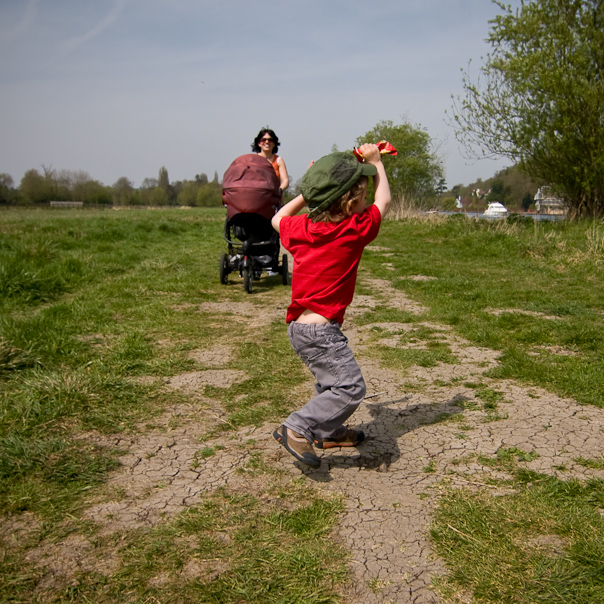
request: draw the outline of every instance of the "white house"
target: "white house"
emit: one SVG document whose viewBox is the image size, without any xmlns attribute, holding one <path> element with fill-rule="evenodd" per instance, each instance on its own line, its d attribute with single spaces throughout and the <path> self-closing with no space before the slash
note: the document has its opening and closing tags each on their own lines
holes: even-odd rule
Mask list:
<svg viewBox="0 0 604 604">
<path fill-rule="evenodd" d="M 568 212 L 563 200 L 553 195 L 550 187 L 544 186 L 539 188 L 534 198 L 536 209 L 538 213 L 549 214 L 563 215 Z"/>
</svg>

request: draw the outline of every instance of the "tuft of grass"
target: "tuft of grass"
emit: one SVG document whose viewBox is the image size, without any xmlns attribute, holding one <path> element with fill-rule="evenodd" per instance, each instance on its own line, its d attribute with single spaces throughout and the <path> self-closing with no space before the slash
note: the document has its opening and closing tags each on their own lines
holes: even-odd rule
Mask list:
<svg viewBox="0 0 604 604">
<path fill-rule="evenodd" d="M 578 457 L 573 460 L 580 465 L 592 469 L 600 470 L 604 469 L 604 458 L 591 458 Z"/>
<path fill-rule="evenodd" d="M 20 438 L 16 435 L 9 435 L 0 441 L 0 506 L 7 514 L 15 514 L 23 512 L 34 512 L 43 518 L 54 521 L 62 520 L 68 515 L 77 512 L 82 503 L 82 499 L 91 489 L 100 485 L 109 471 L 116 469 L 119 465 L 117 458 L 119 451 L 96 445 L 88 445 L 82 442 L 68 440 L 58 437 L 37 440 Z"/>
<path fill-rule="evenodd" d="M 426 349 L 408 348 L 394 348 L 383 346 L 379 347 L 375 353 L 386 366 L 394 369 L 403 370 L 414 366 L 427 367 L 425 368 L 434 367 L 441 363 L 454 364 L 456 360 L 448 345 L 444 343 L 436 342 Z"/>
<path fill-rule="evenodd" d="M 518 462 L 529 462 L 539 457 L 538 453 L 534 451 L 526 452 L 515 447 L 508 448 L 502 448 L 498 449 L 495 458 L 482 455 L 478 455 L 478 462 L 484 465 L 499 468 L 508 472 L 512 472 L 518 469 Z"/>
<path fill-rule="evenodd" d="M 431 460 L 427 465 L 423 467 L 422 471 L 425 473 L 435 473 L 437 468 L 435 460 Z"/>
<path fill-rule="evenodd" d="M 498 391 L 488 387 L 480 387 L 475 390 L 476 396 L 484 402 L 485 409 L 494 409 L 498 406 L 496 405 L 503 400 L 503 394 Z"/>
</svg>

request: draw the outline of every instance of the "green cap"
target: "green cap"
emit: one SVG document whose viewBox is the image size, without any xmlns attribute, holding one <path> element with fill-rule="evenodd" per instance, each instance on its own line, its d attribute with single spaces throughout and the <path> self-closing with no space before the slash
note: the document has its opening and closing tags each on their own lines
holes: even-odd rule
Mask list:
<svg viewBox="0 0 604 604">
<path fill-rule="evenodd" d="M 300 190 L 306 202 L 311 209 L 309 216 L 314 216 L 326 210 L 355 184 L 362 175 L 371 176 L 378 174 L 376 165 L 359 162 L 353 153 L 349 151 L 335 152 L 320 158 L 308 169 L 302 178 Z"/>
</svg>

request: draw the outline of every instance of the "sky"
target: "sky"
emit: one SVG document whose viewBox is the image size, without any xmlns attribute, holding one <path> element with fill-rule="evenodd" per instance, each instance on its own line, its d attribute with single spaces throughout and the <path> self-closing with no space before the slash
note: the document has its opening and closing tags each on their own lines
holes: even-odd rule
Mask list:
<svg viewBox="0 0 604 604">
<path fill-rule="evenodd" d="M 486 44 L 490 20 L 501 10 L 489 0 L 215 0 L 0 0 L 0 173 L 9 173 L 16 186 L 28 169 L 82 171 L 109 186 L 125 175 L 137 187 L 146 178 L 157 178 L 160 167 L 166 167 L 171 181 L 192 179 L 199 173 L 221 177 L 233 159 L 250 151 L 252 141 L 262 126 L 273 128 L 281 142 L 279 153 L 286 162 L 292 183 L 301 178 L 310 161 L 337 149 L 351 149 L 357 139 L 383 120 L 406 121 L 429 132 L 444 166 L 447 185 L 470 184 L 509 165 L 509 160 L 468 160 L 445 113 L 451 110 L 453 95 L 463 94 L 461 69 L 476 75 L 490 47 Z"/>
</svg>

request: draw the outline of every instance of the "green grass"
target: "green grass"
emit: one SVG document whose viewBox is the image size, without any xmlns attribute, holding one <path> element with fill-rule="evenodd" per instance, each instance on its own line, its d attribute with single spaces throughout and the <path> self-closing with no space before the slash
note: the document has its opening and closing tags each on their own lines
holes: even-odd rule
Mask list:
<svg viewBox="0 0 604 604">
<path fill-rule="evenodd" d="M 519 222 L 469 220 L 459 216 L 446 220 L 432 221 L 414 220 L 385 222 L 378 244 L 389 249 L 388 261 L 396 270 L 385 269 L 383 252 L 365 251 L 364 261 L 373 275 L 387 280 L 428 309 L 423 319 L 453 326 L 458 333 L 476 345 L 501 351 L 500 365 L 489 374 L 493 377 L 511 379 L 540 386 L 583 403 L 604 407 L 604 375 L 600 370 L 604 357 L 604 258 L 600 244 L 604 236 L 604 227 L 601 223 Z M 567 355 L 549 353 L 547 347 L 560 347 L 572 353 Z M 409 279 L 416 274 L 433 278 L 429 280 Z"/>
<path fill-rule="evenodd" d="M 476 601 L 495 604 L 529 604 L 547 602 L 553 604 L 591 604 L 604 601 L 604 574 L 601 569 L 604 558 L 604 519 L 600 512 L 604 505 L 604 481 L 595 479 L 584 482 L 574 480 L 564 481 L 518 468 L 517 461 L 529 461 L 529 456 L 519 451 L 507 451 L 497 460 L 502 468 L 515 467 L 513 479 L 501 483 L 510 494 L 493 496 L 487 491 L 454 490 L 442 497 L 436 510 L 431 533 L 436 550 L 446 561 L 448 574 L 436 580 L 436 585 L 443 596 L 453 601 L 463 592 L 470 591 Z"/>
<path fill-rule="evenodd" d="M 342 505 L 340 499 L 323 499 L 302 487 L 294 484 L 287 490 L 279 489 L 274 503 L 268 504 L 253 496 L 218 492 L 169 521 L 151 529 L 139 529 L 111 536 L 88 535 L 93 545 L 88 562 L 69 583 L 57 581 L 53 589 L 45 594 L 44 602 L 108 603 L 121 602 L 168 602 L 176 604 L 246 602 L 281 602 L 327 604 L 339 602 L 334 591 L 346 577 L 346 554 L 342 547 L 331 543 L 330 533 Z M 3 571 L 0 575 L 0 592 L 13 594 L 13 602 L 23 602 L 37 580 L 36 574 L 18 569 L 18 557 L 9 555 L 2 561 Z M 103 565 L 102 552 L 111 552 L 119 562 L 118 568 L 108 574 Z M 298 501 L 293 509 L 283 508 L 282 504 L 292 500 Z"/>
<path fill-rule="evenodd" d="M 278 497 L 272 505 L 252 494 L 217 493 L 157 528 L 130 530 L 117 539 L 102 536 L 81 514 L 94 498 L 102 497 L 106 475 L 118 466 L 119 450 L 80 439 L 82 433 L 118 434 L 141 430 L 141 422 L 150 423 L 167 406 L 186 400 L 183 395 L 163 389 L 151 380 L 137 381 L 136 376 L 166 377 L 201 368 L 187 354 L 223 342 L 236 353 L 221 368 L 246 371 L 245 382 L 226 388 L 205 387 L 203 394 L 218 399 L 228 414 L 220 430 L 280 419 L 294 407 L 293 390 L 307 378 L 302 365 L 292 352 L 282 323 L 252 328 L 232 322 L 229 311 L 200 311 L 202 303 L 223 300 L 250 303 L 240 284 L 218 284 L 218 251 L 226 247 L 222 239 L 223 210 L 175 210 L 151 212 L 5 211 L 0 240 L 0 507 L 5 515 L 35 519 L 32 529 L 20 543 L 2 544 L 0 555 L 0 592 L 11 595 L 11 602 L 35 601 L 36 586 L 44 573 L 24 560 L 38 545 L 81 533 L 94 544 L 95 551 L 109 553 L 119 561 L 115 573 L 102 568 L 83 571 L 67 585 L 59 581 L 44 592 L 44 602 L 327 602 L 336 602 L 337 585 L 345 578 L 345 553 L 328 538 L 342 503 L 325 499 L 295 482 L 285 487 L 258 451 L 251 451 L 241 473 L 264 480 L 267 492 Z M 224 447 L 200 445 L 192 467 L 217 454 Z M 285 302 L 289 289 L 266 285 L 264 291 L 277 293 Z M 230 537 L 222 542 L 215 537 L 222 533 Z"/>
<path fill-rule="evenodd" d="M 218 284 L 218 257 L 222 249 L 223 209 L 149 211 L 4 211 L 0 228 L 0 506 L 3 520 L 31 519 L 31 527 L 17 543 L 3 544 L 0 553 L 0 593 L 10 593 L 12 604 L 30 602 L 337 602 L 347 556 L 329 537 L 342 504 L 277 475 L 259 451 L 252 449 L 239 475 L 262 482 L 260 492 L 214 492 L 182 514 L 152 527 L 105 537 L 82 513 L 91 504 L 121 494 L 108 492 L 105 482 L 122 452 L 103 443 L 102 435 L 130 435 L 147 429 L 168 405 L 193 404 L 188 396 L 162 387 L 163 379 L 204 368 L 188 355 L 223 342 L 233 353 L 220 368 L 245 372 L 244 379 L 225 388 L 205 385 L 198 394 L 218 401 L 224 413 L 219 424 L 201 435 L 193 466 L 219 455 L 222 447 L 205 441 L 236 428 L 279 421 L 296 406 L 309 374 L 291 350 L 282 321 L 253 326 L 236 320 L 227 308 L 202 306 L 210 302 L 254 304 L 257 309 L 287 302 L 289 289 L 262 281 L 249 297 L 236 277 L 227 287 Z M 586 404 L 604 406 L 604 378 L 601 369 L 604 354 L 603 225 L 586 224 L 479 222 L 455 218 L 434 222 L 415 220 L 385 223 L 377 245 L 390 248 L 393 271 L 385 269 L 383 253 L 366 250 L 362 266 L 427 308 L 421 315 L 379 306 L 354 319 L 357 325 L 375 325 L 363 332 L 365 353 L 403 375 L 413 366 L 431 367 L 457 360 L 445 340 L 428 323 L 446 325 L 474 344 L 501 351 L 500 365 L 488 374 L 548 389 Z M 601 537 L 602 484 L 596 481 L 581 484 L 522 473 L 521 466 L 535 455 L 510 448 L 491 458 L 476 457 L 478 463 L 510 472 L 512 494 L 501 497 L 458 490 L 444 498 L 434 535 L 453 573 L 442 585 L 452 593 L 462 585 L 487 601 L 514 602 L 511 594 L 526 594 L 526 601 L 584 601 L 601 596 L 595 570 L 603 558 L 595 535 Z M 70 535 L 83 536 L 92 542 L 100 567 L 82 571 L 72 583 L 36 591 L 43 573 L 30 559 L 43 544 L 64 542 Z M 484 422 L 504 418 L 504 394 L 479 382 L 465 384 L 477 397 L 460 406 L 484 412 Z M 545 554 L 531 539 L 554 534 L 565 556 Z M 471 438 L 471 430 L 460 415 L 444 415 L 435 421 L 450 421 L 458 430 L 456 438 Z M 578 458 L 576 462 L 598 471 L 603 460 Z M 102 568 L 104 554 L 115 556 L 117 568 Z M 398 337 L 397 347 L 378 345 L 381 337 Z M 514 520 L 514 537 L 505 537 L 509 518 Z M 437 464 L 430 460 L 423 472 L 438 472 Z M 359 293 L 376 295 L 367 284 Z M 492 548 L 486 535 L 499 539 Z M 434 280 L 408 279 L 418 274 Z M 475 553 L 462 549 L 474 543 Z"/>
</svg>

